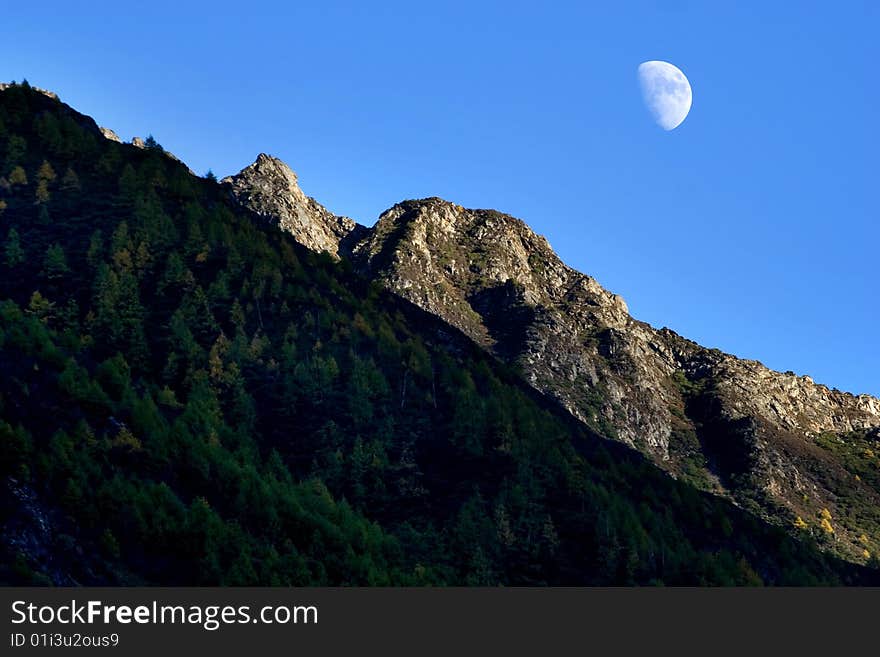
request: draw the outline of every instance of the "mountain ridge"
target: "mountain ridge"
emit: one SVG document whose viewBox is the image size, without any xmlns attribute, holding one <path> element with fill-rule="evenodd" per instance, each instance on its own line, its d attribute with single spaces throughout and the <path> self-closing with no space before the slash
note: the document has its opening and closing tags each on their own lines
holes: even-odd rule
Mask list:
<svg viewBox="0 0 880 657">
<path fill-rule="evenodd" d="M 520 219 L 492 210 L 471 210 L 436 197 L 399 202 L 381 214 L 373 228 L 354 224 L 325 250 L 351 261 L 356 270 L 453 325 L 501 359 L 518 367 L 531 385 L 554 398 L 571 414 L 608 436 L 644 452 L 666 470 L 749 507 L 786 526 L 799 526 L 807 516 L 818 530 L 822 508 L 836 511 L 854 477 L 816 446 L 827 433 L 838 437 L 853 433 L 871 444 L 880 427 L 880 399 L 831 389 L 807 376 L 776 372 L 760 363 L 701 346 L 664 327 L 659 329 L 631 317 L 624 299 L 602 287 L 595 279 L 564 264 L 545 240 Z M 284 228 L 289 214 L 288 188 L 260 180 L 260 214 Z M 326 233 L 322 224 L 330 213 L 311 198 L 308 204 L 295 201 L 299 214 L 293 237 L 307 245 L 318 242 L 310 233 Z M 862 534 L 876 522 L 876 513 L 836 530 L 833 548 L 856 560 L 864 560 Z M 236 200 L 253 210 L 247 189 L 254 178 L 240 175 L 224 179 Z M 870 505 L 880 501 L 874 488 L 863 492 Z M 296 185 L 295 197 L 307 198 Z"/>
</svg>

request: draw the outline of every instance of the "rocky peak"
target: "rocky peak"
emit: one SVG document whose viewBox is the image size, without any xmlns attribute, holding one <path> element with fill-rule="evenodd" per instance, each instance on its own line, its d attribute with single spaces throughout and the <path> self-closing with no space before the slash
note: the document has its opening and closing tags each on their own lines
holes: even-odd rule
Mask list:
<svg viewBox="0 0 880 657">
<path fill-rule="evenodd" d="M 384 279 L 392 288 L 417 303 L 447 318 L 452 307 L 457 308 L 455 325 L 476 337 L 480 330 L 472 322 L 484 323 L 481 310 L 487 297 L 497 293 L 506 286 L 514 286 L 522 302 L 536 307 L 579 298 L 595 310 L 602 309 L 611 323 L 620 324 L 628 319 L 626 305 L 620 297 L 605 290 L 593 279 L 566 266 L 553 251 L 548 241 L 519 219 L 494 210 L 470 209 L 435 197 L 399 203 L 381 215 L 376 225 L 352 250 L 353 260 L 361 270 Z M 494 340 L 484 334 L 479 341 L 487 345 Z M 426 285 L 413 285 L 419 281 L 431 282 Z"/>
<path fill-rule="evenodd" d="M 226 179 L 241 202 L 293 234 L 304 246 L 349 257 L 357 270 L 425 310 L 440 317 L 519 370 L 534 387 L 557 400 L 576 417 L 608 436 L 642 451 L 671 474 L 733 500 L 789 528 L 797 516 L 814 518 L 821 509 L 847 513 L 838 501 L 848 498 L 855 481 L 867 508 L 879 510 L 841 526 L 830 549 L 852 560 L 865 560 L 859 537 L 880 522 L 880 492 L 858 482 L 838 452 L 861 458 L 862 444 L 880 438 L 880 400 L 830 390 L 808 378 L 771 371 L 756 361 L 744 360 L 688 341 L 667 329 L 657 329 L 630 316 L 625 302 L 592 278 L 563 264 L 546 239 L 532 231 L 523 221 L 494 210 L 468 209 L 436 197 L 404 201 L 384 212 L 370 230 L 334 215 L 300 191 L 295 174 L 279 160 L 264 155 L 237 176 Z"/>
<path fill-rule="evenodd" d="M 364 228 L 351 219 L 333 214 L 301 190 L 296 174 L 280 159 L 261 153 L 253 163 L 234 176 L 224 178 L 221 182 L 229 185 L 233 195 L 240 203 L 293 235 L 300 243 L 318 252 L 325 251 L 336 257 L 345 252 L 344 241 Z"/>
</svg>

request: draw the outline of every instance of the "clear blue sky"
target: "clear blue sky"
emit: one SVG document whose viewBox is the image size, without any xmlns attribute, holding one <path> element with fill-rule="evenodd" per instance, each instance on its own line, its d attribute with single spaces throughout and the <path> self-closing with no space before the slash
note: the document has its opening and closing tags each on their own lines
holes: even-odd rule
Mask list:
<svg viewBox="0 0 880 657">
<path fill-rule="evenodd" d="M 38 11 L 19 1 L 3 7 L 0 76 L 46 87 L 127 139 L 150 133 L 198 172 L 235 173 L 263 150 L 285 159 L 299 174 L 303 189 L 333 210 L 371 225 L 382 210 L 404 198 L 438 195 L 470 207 L 493 207 L 523 218 L 547 238 L 565 260 L 625 297 L 634 316 L 699 341 L 845 390 L 880 395 L 880 202 L 878 58 L 880 54 L 880 2 L 632 2 L 486 3 L 180 2 L 121 3 L 40 1 Z M 653 124 L 642 105 L 635 75 L 640 61 L 662 59 L 680 66 L 694 87 L 693 107 L 684 124 L 668 134 Z"/>
</svg>

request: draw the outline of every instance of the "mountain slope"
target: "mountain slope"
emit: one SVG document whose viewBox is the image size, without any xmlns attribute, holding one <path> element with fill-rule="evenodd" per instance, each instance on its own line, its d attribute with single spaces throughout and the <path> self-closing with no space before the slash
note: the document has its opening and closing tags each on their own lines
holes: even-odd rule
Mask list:
<svg viewBox="0 0 880 657">
<path fill-rule="evenodd" d="M 330 250 L 350 257 L 356 269 L 408 300 L 456 326 L 489 351 L 517 367 L 534 387 L 554 397 L 572 414 L 600 432 L 641 450 L 660 466 L 702 488 L 724 496 L 798 533 L 805 527 L 823 541 L 826 548 L 855 561 L 866 561 L 880 546 L 880 489 L 873 474 L 868 481 L 855 470 L 873 473 L 871 455 L 880 434 L 880 401 L 868 396 L 852 396 L 814 383 L 810 378 L 774 372 L 755 361 L 744 360 L 699 346 L 666 329 L 658 330 L 631 317 L 622 298 L 603 289 L 595 280 L 564 265 L 547 242 L 520 220 L 492 210 L 469 210 L 437 198 L 402 202 L 382 214 L 374 227 L 352 229 Z M 261 212 L 271 218 L 289 190 L 263 184 Z M 296 236 L 322 230 L 323 214 L 311 213 Z M 248 179 L 232 177 L 234 197 L 247 206 Z M 840 451 L 858 456 L 859 465 L 842 463 Z M 830 512 L 833 532 L 822 521 Z"/>
<path fill-rule="evenodd" d="M 229 199 L 228 188 L 194 176 L 156 145 L 143 149 L 106 139 L 94 121 L 23 85 L 0 90 L 2 260 L 0 264 L 0 579 L 4 583 L 292 584 L 624 584 L 872 583 L 877 572 L 820 553 L 808 535 L 796 540 L 734 505 L 671 479 L 636 452 L 597 436 L 450 325 L 354 273 L 348 263 L 315 254 Z"/>
</svg>

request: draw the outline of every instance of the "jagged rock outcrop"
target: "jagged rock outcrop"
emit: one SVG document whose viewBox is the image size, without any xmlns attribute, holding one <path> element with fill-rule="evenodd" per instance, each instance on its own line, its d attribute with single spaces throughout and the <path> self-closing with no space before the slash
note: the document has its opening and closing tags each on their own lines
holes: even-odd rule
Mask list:
<svg viewBox="0 0 880 657">
<path fill-rule="evenodd" d="M 31 85 L 31 89 L 48 97 L 54 100 L 59 100 L 59 96 L 55 92 Z M 16 83 L 0 83 L 0 92 L 4 91 Z"/>
<path fill-rule="evenodd" d="M 122 143 L 121 138 L 112 130 L 108 128 L 104 127 L 99 127 L 100 130 L 103 136 L 107 139 L 118 143 Z"/>
<path fill-rule="evenodd" d="M 260 154 L 254 163 L 235 176 L 225 178 L 221 182 L 229 184 L 234 195 L 239 201 L 258 214 L 271 220 L 290 233 L 302 244 L 318 252 L 326 251 L 338 257 L 341 247 L 350 237 L 354 238 L 360 234 L 359 226 L 351 219 L 333 214 L 312 198 L 305 195 L 299 187 L 296 175 L 283 161 L 265 154 Z"/>
<path fill-rule="evenodd" d="M 754 511 L 789 527 L 798 519 L 827 543 L 828 548 L 857 562 L 870 558 L 862 536 L 867 532 L 880 542 L 880 491 L 856 479 L 852 458 L 840 456 L 880 438 L 880 400 L 831 390 L 804 377 L 774 372 L 755 361 L 740 359 L 686 340 L 668 329 L 657 329 L 630 316 L 623 299 L 601 287 L 594 279 L 563 264 L 545 240 L 520 220 L 492 210 L 470 210 L 437 198 L 403 202 L 384 212 L 371 230 L 334 215 L 300 191 L 293 171 L 277 160 L 261 154 L 256 163 L 227 181 L 239 201 L 293 234 L 305 246 L 350 258 L 356 268 L 420 307 L 445 319 L 501 358 L 518 366 L 535 388 L 555 398 L 576 417 L 608 435 L 644 452 L 675 476 L 685 477 L 697 485 L 731 498 Z M 823 508 L 840 520 L 832 535 L 823 535 L 816 518 Z M 852 511 L 853 488 L 857 489 L 859 513 Z M 841 444 L 827 443 L 830 435 Z"/>
</svg>

